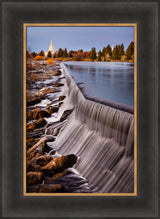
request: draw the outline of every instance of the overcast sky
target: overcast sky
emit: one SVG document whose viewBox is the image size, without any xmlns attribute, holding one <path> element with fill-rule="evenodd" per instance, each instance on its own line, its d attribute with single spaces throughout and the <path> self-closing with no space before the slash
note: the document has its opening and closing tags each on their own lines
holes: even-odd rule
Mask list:
<svg viewBox="0 0 160 219">
<path fill-rule="evenodd" d="M 70 50 L 75 50 L 82 49 L 85 51 L 89 51 L 93 47 L 95 47 L 97 51 L 108 45 L 109 43 L 111 47 L 113 47 L 117 44 L 119 44 L 123 43 L 126 50 L 131 41 L 134 41 L 134 27 L 27 27 L 27 49 L 30 47 L 32 51 L 38 52 L 42 50 L 44 51 L 48 51 L 51 40 L 52 39 L 56 52 L 60 48 L 65 49 L 63 48 L 67 48 L 68 52 Z"/>
</svg>

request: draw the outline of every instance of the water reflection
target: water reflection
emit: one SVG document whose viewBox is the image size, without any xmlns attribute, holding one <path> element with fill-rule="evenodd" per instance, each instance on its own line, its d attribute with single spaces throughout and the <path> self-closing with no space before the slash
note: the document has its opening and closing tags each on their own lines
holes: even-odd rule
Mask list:
<svg viewBox="0 0 160 219">
<path fill-rule="evenodd" d="M 67 62 L 65 63 L 69 69 L 71 74 L 74 78 L 74 79 L 77 83 L 84 82 L 83 86 L 85 87 L 85 91 L 87 94 L 89 96 L 106 99 L 107 100 L 125 104 L 132 106 L 134 105 L 134 64 L 132 63 L 109 62 L 108 62 Z"/>
</svg>

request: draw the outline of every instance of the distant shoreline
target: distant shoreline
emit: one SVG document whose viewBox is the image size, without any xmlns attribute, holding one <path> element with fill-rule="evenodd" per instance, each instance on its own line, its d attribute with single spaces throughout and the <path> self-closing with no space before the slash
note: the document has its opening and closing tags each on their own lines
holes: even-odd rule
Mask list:
<svg viewBox="0 0 160 219">
<path fill-rule="evenodd" d="M 42 61 L 53 60 L 53 62 L 56 61 L 66 62 L 66 61 L 81 62 L 99 62 L 103 63 L 108 62 L 106 63 L 111 62 L 121 62 L 124 63 L 122 62 L 127 63 L 134 63 L 134 61 L 130 60 L 125 61 L 117 60 L 105 61 L 101 61 L 95 60 L 93 61 L 89 59 L 75 60 L 74 60 L 71 58 L 48 58 L 46 59 L 45 57 L 44 59 L 38 60 L 31 59 L 27 59 L 27 61 Z"/>
</svg>

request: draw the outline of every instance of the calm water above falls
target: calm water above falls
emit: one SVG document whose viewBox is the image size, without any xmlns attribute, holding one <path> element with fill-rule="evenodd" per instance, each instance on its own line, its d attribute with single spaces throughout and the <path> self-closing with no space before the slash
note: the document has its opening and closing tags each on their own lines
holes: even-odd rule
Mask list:
<svg viewBox="0 0 160 219">
<path fill-rule="evenodd" d="M 94 97 L 103 99 L 132 106 L 134 105 L 134 65 L 133 63 L 111 62 L 65 62 L 65 64 L 68 68 L 76 83 L 83 83 L 84 90 L 87 95 L 91 97 Z"/>
</svg>

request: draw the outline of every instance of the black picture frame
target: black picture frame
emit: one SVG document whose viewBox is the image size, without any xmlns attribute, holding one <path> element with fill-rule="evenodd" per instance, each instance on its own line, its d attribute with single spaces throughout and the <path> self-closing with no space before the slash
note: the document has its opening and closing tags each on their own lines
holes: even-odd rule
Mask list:
<svg viewBox="0 0 160 219">
<path fill-rule="evenodd" d="M 155 1 L 146 1 L 140 2 L 126 1 L 122 2 L 118 1 L 111 2 L 107 1 L 82 1 L 80 2 L 58 1 L 13 2 L 1 2 L 2 22 L 1 28 L 2 36 L 2 138 L 2 206 L 2 217 L 96 217 L 158 217 L 158 17 L 159 3 Z M 98 197 L 94 196 L 80 197 L 72 196 L 56 197 L 24 197 L 23 194 L 23 23 L 137 23 L 137 125 L 137 156 L 138 160 L 137 167 L 137 179 L 138 192 L 136 197 L 118 197 L 106 196 Z"/>
</svg>

